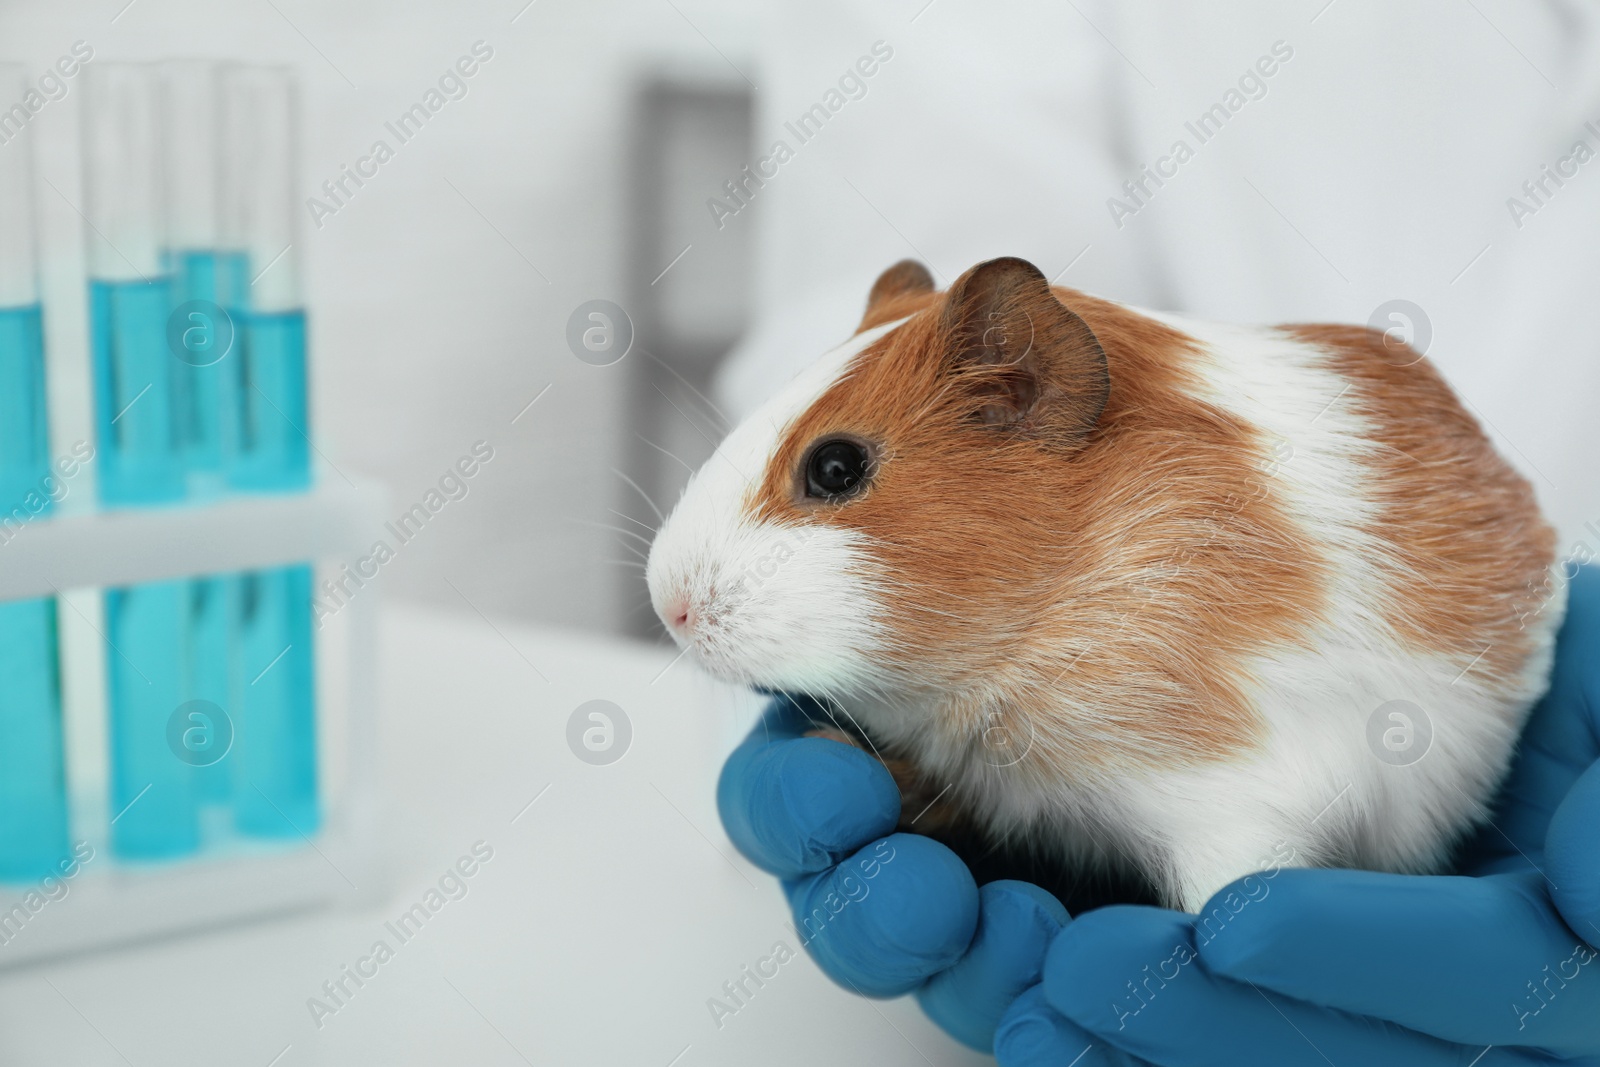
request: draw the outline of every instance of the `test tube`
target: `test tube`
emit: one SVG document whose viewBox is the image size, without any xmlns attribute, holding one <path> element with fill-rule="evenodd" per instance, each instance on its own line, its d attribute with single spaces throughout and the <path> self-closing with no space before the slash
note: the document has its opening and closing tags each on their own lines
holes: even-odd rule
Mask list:
<svg viewBox="0 0 1600 1067">
<path fill-rule="evenodd" d="M 238 449 L 241 373 L 233 317 L 242 308 L 248 285 L 244 250 L 224 247 L 220 226 L 223 125 L 220 67 L 206 60 L 176 60 L 161 65 L 162 141 L 165 160 L 163 266 L 171 278 L 173 309 L 169 329 L 176 428 L 190 497 L 211 495 L 224 489 L 226 472 Z"/>
<path fill-rule="evenodd" d="M 51 873 L 69 850 L 55 605 L 53 597 L 0 603 L 0 880 L 30 881 Z M 0 148 L 0 504 L 6 541 L 20 533 L 22 524 L 50 509 L 58 484 L 50 472 L 41 308 L 37 277 L 33 175 L 30 131 L 20 128 L 7 134 Z M 22 100 L 31 86 L 25 68 L 0 63 L 0 100 Z"/>
<path fill-rule="evenodd" d="M 197 780 L 181 739 L 188 724 L 183 696 L 188 604 L 192 583 L 182 578 L 105 591 L 107 687 L 110 710 L 111 830 L 113 852 L 123 858 L 145 860 L 176 858 L 195 851 L 199 845 L 199 814 Z"/>
<path fill-rule="evenodd" d="M 161 252 L 164 221 L 161 86 L 158 68 L 143 64 L 97 63 L 85 69 L 84 174 L 91 312 L 91 338 L 101 502 L 114 505 L 147 504 L 180 499 L 185 491 L 182 445 L 175 405 L 175 359 L 169 337 L 173 293 Z M 124 858 L 153 859 L 181 856 L 199 847 L 196 775 L 169 743 L 168 728 L 185 698 L 183 663 L 188 642 L 189 583 L 179 579 L 105 591 L 107 687 L 111 765 L 112 849 Z"/>
<path fill-rule="evenodd" d="M 248 282 L 244 250 L 224 247 L 220 227 L 224 122 L 220 65 L 204 60 L 173 60 L 161 65 L 164 220 L 163 264 L 171 279 L 169 343 L 178 444 L 189 498 L 205 498 L 222 492 L 239 447 L 242 363 L 235 325 L 245 304 Z M 184 674 L 186 699 L 206 702 L 214 709 L 196 714 L 230 716 L 234 709 L 236 662 L 235 603 L 237 575 L 213 575 L 192 579 L 187 604 L 188 641 Z M 225 756 L 214 762 L 198 761 L 195 772 L 200 801 L 213 804 L 230 799 L 229 762 Z"/>
<path fill-rule="evenodd" d="M 159 80 L 154 69 L 143 64 L 97 63 L 85 68 L 84 175 L 90 281 L 91 338 L 101 501 L 112 505 L 178 500 L 185 492 L 174 401 L 173 358 L 169 350 L 170 284 L 160 254 L 162 219 Z"/>
<path fill-rule="evenodd" d="M 42 315 L 37 276 L 31 131 L 24 127 L 15 130 L 0 148 L 0 505 L 5 509 L 3 518 L 15 527 L 47 509 L 52 501 L 43 477 L 49 473 L 48 436 L 44 378 Z M 30 86 L 23 68 L 12 64 L 0 64 L 0 100 L 21 99 Z"/>
<path fill-rule="evenodd" d="M 237 756 L 233 771 L 235 825 L 242 833 L 259 837 L 292 838 L 312 835 L 322 824 L 318 787 L 312 618 L 312 570 L 308 564 L 248 573 L 239 581 L 240 657 L 243 670 L 235 744 Z"/>
<path fill-rule="evenodd" d="M 209 719 L 226 721 L 227 736 L 231 738 L 231 725 L 239 705 L 239 635 L 237 631 L 239 575 L 228 574 L 197 577 L 188 582 L 186 613 L 187 638 L 183 668 L 185 702 L 204 702 L 195 706 L 198 715 Z M 218 807 L 232 802 L 232 760 L 227 746 L 218 751 L 187 746 L 184 757 L 194 762 L 198 802 Z"/>
<path fill-rule="evenodd" d="M 285 68 L 237 66 L 223 74 L 225 127 L 222 230 L 227 246 L 245 249 L 249 276 L 247 307 L 241 312 L 243 372 L 240 445 L 230 481 L 236 488 L 276 492 L 302 490 L 310 484 L 305 312 L 301 300 L 294 186 L 298 134 L 297 91 L 293 73 Z M 237 593 L 241 678 L 233 784 L 235 824 L 245 834 L 267 837 L 308 836 L 322 824 L 318 791 L 311 567 L 301 564 L 243 575 Z"/>
<path fill-rule="evenodd" d="M 298 206 L 294 194 L 298 143 L 298 93 L 293 73 L 286 68 L 242 66 L 230 67 L 223 75 L 225 141 L 223 155 L 222 235 L 228 247 L 244 250 L 248 264 L 249 308 L 242 314 L 242 368 L 239 454 L 230 481 L 237 488 L 264 491 L 292 491 L 305 488 L 310 482 L 305 312 L 301 298 L 297 241 Z"/>
</svg>

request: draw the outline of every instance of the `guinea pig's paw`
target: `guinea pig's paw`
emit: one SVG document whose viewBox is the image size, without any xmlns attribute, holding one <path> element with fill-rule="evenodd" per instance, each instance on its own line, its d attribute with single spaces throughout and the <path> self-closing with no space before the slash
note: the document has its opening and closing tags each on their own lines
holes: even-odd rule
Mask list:
<svg viewBox="0 0 1600 1067">
<path fill-rule="evenodd" d="M 936 836 L 964 825 L 964 816 L 959 806 L 951 797 L 949 785 L 940 786 L 922 774 L 907 761 L 887 758 L 884 762 L 900 788 L 902 799 L 900 830 Z"/>
<path fill-rule="evenodd" d="M 805 731 L 804 736 L 809 737 L 823 738 L 844 743 L 858 748 L 862 747 L 856 738 L 844 731 L 834 728 L 816 728 Z"/>
</svg>

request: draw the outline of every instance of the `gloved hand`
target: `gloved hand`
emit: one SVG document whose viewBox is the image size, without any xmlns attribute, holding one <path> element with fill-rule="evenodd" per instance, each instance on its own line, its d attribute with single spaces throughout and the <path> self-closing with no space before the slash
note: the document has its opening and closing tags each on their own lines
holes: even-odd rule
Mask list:
<svg viewBox="0 0 1600 1067">
<path fill-rule="evenodd" d="M 732 838 L 752 860 L 783 877 L 799 920 L 834 886 L 875 847 L 896 856 L 808 939 L 819 964 L 835 979 L 866 994 L 891 995 L 916 989 L 927 1012 L 953 1035 L 981 1049 L 992 1045 L 1006 1067 L 1224 1063 L 1232 1065 L 1355 1064 L 1473 1067 L 1600 1062 L 1600 924 L 1600 569 L 1586 567 L 1573 582 L 1550 693 L 1536 708 L 1493 816 L 1452 876 L 1420 877 L 1333 870 L 1286 870 L 1229 888 L 1197 917 L 1155 908 L 1114 906 L 1072 920 L 1043 891 L 1022 883 L 993 883 L 976 893 L 954 854 L 925 838 L 891 833 L 899 802 L 888 773 L 864 752 L 828 740 L 800 738 L 807 703 L 781 700 L 725 768 L 718 799 Z"/>
<path fill-rule="evenodd" d="M 803 736 L 805 729 L 830 722 L 820 706 L 810 700 L 780 697 L 725 765 L 718 787 L 719 810 L 730 837 L 750 860 L 783 880 L 799 935 L 822 969 L 842 985 L 865 995 L 884 997 L 916 991 L 928 1013 L 957 1038 L 988 1051 L 996 1023 L 1018 994 L 1039 981 L 1046 950 L 1068 915 L 1049 893 L 1023 881 L 995 882 L 978 889 L 967 866 L 947 847 L 924 836 L 894 832 L 900 815 L 900 793 L 888 770 L 867 752 L 835 740 Z"/>
</svg>

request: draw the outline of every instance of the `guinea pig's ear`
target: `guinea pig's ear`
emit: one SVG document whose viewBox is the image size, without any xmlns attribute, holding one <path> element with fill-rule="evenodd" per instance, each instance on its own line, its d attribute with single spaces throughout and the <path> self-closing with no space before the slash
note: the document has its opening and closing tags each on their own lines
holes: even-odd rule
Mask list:
<svg viewBox="0 0 1600 1067">
<path fill-rule="evenodd" d="M 1105 353 L 1090 327 L 1056 298 L 1042 272 L 1025 260 L 1009 257 L 982 262 L 962 275 L 949 289 L 942 319 L 947 369 L 963 386 L 973 403 L 973 417 L 984 424 L 1033 434 L 1053 445 L 1075 447 L 1094 428 L 1108 399 L 1110 383 Z"/>
<path fill-rule="evenodd" d="M 933 279 L 926 267 L 914 260 L 907 259 L 894 264 L 880 275 L 871 289 L 866 310 L 857 332 L 900 318 L 914 310 L 915 298 L 931 293 L 935 287 Z"/>
</svg>

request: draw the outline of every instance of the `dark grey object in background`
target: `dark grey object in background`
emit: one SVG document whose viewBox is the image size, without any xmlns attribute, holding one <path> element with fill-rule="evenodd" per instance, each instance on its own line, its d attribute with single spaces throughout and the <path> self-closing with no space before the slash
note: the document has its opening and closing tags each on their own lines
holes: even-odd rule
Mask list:
<svg viewBox="0 0 1600 1067">
<path fill-rule="evenodd" d="M 626 371 L 629 381 L 625 475 L 637 484 L 637 492 L 624 485 L 621 505 L 625 524 L 644 538 L 677 498 L 690 473 L 704 461 L 730 427 L 708 398 L 711 373 L 742 332 L 750 311 L 753 219 L 748 215 L 716 221 L 707 203 L 713 197 L 726 200 L 725 184 L 751 162 L 752 101 L 749 87 L 741 81 L 722 83 L 663 74 L 644 80 L 637 95 L 631 182 L 628 311 L 633 319 L 634 343 Z M 624 584 L 623 627 L 629 634 L 660 634 L 641 578 Z M 643 551 L 643 541 L 626 537 L 632 548 Z"/>
</svg>

